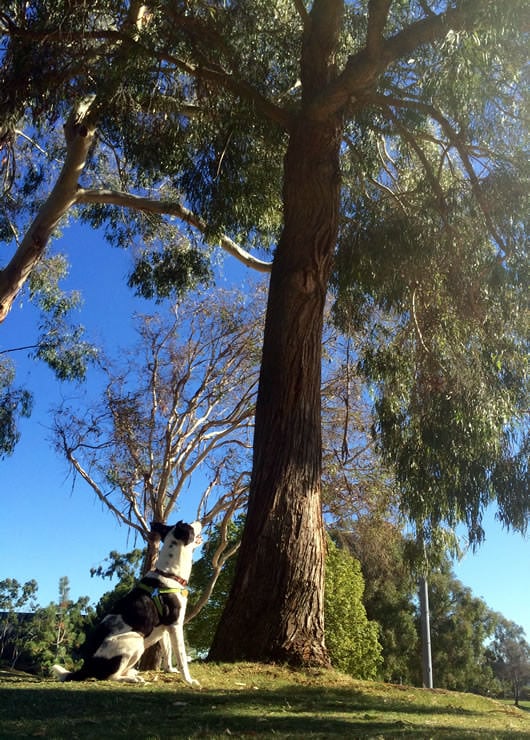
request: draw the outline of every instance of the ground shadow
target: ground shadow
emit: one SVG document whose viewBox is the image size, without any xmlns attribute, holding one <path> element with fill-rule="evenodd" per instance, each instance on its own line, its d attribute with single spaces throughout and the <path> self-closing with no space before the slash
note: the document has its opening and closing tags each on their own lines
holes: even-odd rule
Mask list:
<svg viewBox="0 0 530 740">
<path fill-rule="evenodd" d="M 61 684 L 35 679 L 21 687 L 19 682 L 0 680 L 0 738 L 4 740 L 35 736 L 82 739 L 127 737 L 131 740 L 154 738 L 189 738 L 269 736 L 288 738 L 358 738 L 370 737 L 399 738 L 413 737 L 468 738 L 530 737 L 530 732 L 490 733 L 483 727 L 472 730 L 451 727 L 451 715 L 466 716 L 464 726 L 472 728 L 475 721 L 484 716 L 457 706 L 457 694 L 454 706 L 435 707 L 426 702 L 408 702 L 406 690 L 403 697 L 382 702 L 380 695 L 370 696 L 351 687 L 293 686 L 268 691 L 240 690 L 213 690 L 193 691 L 179 684 L 154 684 L 123 686 L 107 683 Z"/>
</svg>

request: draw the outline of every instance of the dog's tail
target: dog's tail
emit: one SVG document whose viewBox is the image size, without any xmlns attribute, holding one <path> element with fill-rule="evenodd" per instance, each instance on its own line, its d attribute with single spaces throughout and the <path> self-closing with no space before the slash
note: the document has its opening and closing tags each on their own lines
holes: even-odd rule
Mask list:
<svg viewBox="0 0 530 740">
<path fill-rule="evenodd" d="M 59 665 L 52 665 L 51 670 L 52 674 L 57 677 L 60 681 L 64 681 L 69 680 L 69 678 L 72 674 L 72 672 Z"/>
</svg>

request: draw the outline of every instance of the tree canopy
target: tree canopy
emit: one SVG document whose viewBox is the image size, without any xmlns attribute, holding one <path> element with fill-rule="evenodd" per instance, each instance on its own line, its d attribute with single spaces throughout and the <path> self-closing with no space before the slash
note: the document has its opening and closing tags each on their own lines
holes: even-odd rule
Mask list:
<svg viewBox="0 0 530 740">
<path fill-rule="evenodd" d="M 0 229 L 9 251 L 0 275 L 0 318 L 5 318 L 15 298 L 42 259 L 58 223 L 69 215 L 104 228 L 112 243 L 133 247 L 137 260 L 129 282 L 146 295 L 171 295 L 210 277 L 209 254 L 215 242 L 247 264 L 271 273 L 257 406 L 249 510 L 232 593 L 214 648 L 217 657 L 266 657 L 323 663 L 323 538 L 320 505 L 320 373 L 322 325 L 327 290 L 333 288 L 336 320 L 346 332 L 362 324 L 368 341 L 358 348 L 361 370 L 374 389 L 377 432 L 381 447 L 395 471 L 404 510 L 425 527 L 465 521 L 472 539 L 480 542 L 482 510 L 495 499 L 502 521 L 524 530 L 528 515 L 528 285 L 525 126 L 526 2 L 483 0 L 313 0 L 245 0 L 49 2 L 1 0 L 0 7 L 2 111 L 0 125 L 4 193 Z M 275 572 L 283 576 L 269 586 L 276 602 L 262 603 L 250 584 L 267 583 Z"/>
</svg>

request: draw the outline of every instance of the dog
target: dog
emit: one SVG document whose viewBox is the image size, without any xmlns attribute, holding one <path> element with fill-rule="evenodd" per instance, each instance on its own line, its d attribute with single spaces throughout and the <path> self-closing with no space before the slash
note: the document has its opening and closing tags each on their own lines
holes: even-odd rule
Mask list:
<svg viewBox="0 0 530 740">
<path fill-rule="evenodd" d="M 187 583 L 191 572 L 193 550 L 202 543 L 200 521 L 189 524 L 179 521 L 175 526 L 153 523 L 152 530 L 160 535 L 163 542 L 154 570 L 147 573 L 128 594 L 121 598 L 90 635 L 85 644 L 86 657 L 81 668 L 72 672 L 59 665 L 52 666 L 52 672 L 62 681 L 80 681 L 91 678 L 132 682 L 143 682 L 134 667 L 146 649 L 160 640 L 164 643 L 166 668 L 172 671 L 170 645 L 176 656 L 178 669 L 189 686 L 199 686 L 198 682 L 191 678 L 186 654 L 183 630 L 187 599 Z"/>
</svg>

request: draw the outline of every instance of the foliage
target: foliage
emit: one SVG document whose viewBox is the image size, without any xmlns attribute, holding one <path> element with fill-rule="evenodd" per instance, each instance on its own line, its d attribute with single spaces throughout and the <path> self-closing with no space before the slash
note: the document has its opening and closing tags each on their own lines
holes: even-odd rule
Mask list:
<svg viewBox="0 0 530 740">
<path fill-rule="evenodd" d="M 68 577 L 62 577 L 59 583 L 59 603 L 51 603 L 46 607 L 38 607 L 36 601 L 38 587 L 35 581 L 29 581 L 22 585 L 12 578 L 0 582 L 0 611 L 2 611 L 0 657 L 9 660 L 10 665 L 47 675 L 50 667 L 56 662 L 66 662 L 71 664 L 71 655 L 76 653 L 84 640 L 85 626 L 92 613 L 88 597 L 81 597 L 75 602 L 70 601 Z"/>
<path fill-rule="evenodd" d="M 28 417 L 31 413 L 33 400 L 31 395 L 26 389 L 18 388 L 14 385 L 14 368 L 11 362 L 0 357 L 0 459 L 12 453 L 20 435 L 18 424 L 20 417 Z"/>
<path fill-rule="evenodd" d="M 97 360 L 97 350 L 84 339 L 84 327 L 71 324 L 70 317 L 72 312 L 79 309 L 81 302 L 81 295 L 76 291 L 65 293 L 58 283 L 67 275 L 69 266 L 65 257 L 59 254 L 43 260 L 33 271 L 30 278 L 30 297 L 40 309 L 42 318 L 39 328 L 40 334 L 36 344 L 34 356 L 46 362 L 59 380 L 81 380 L 85 378 L 87 366 Z"/>
<path fill-rule="evenodd" d="M 0 581 L 0 610 L 7 612 L 18 611 L 22 609 L 29 609 L 33 608 L 35 604 L 34 600 L 38 589 L 38 585 L 34 579 L 22 584 L 15 579 L 8 578 Z"/>
<path fill-rule="evenodd" d="M 372 326 L 372 336 L 360 346 L 360 370 L 372 385 L 375 399 L 375 430 L 387 463 L 393 465 L 404 510 L 417 521 L 437 526 L 445 520 L 453 527 L 457 521 L 466 522 L 472 542 L 481 542 L 481 511 L 496 498 L 501 520 L 524 530 L 528 487 L 528 365 L 529 307 L 526 287 L 528 280 L 524 222 L 529 209 L 521 193 L 515 196 L 503 164 L 476 154 L 477 163 L 485 175 L 477 195 L 485 209 L 506 207 L 514 224 L 505 238 L 492 238 L 487 220 L 479 224 L 469 194 L 457 197 L 448 179 L 427 183 L 423 171 L 405 169 L 417 156 L 433 174 L 444 155 L 426 145 L 420 152 L 412 137 L 422 131 L 436 141 L 438 136 L 420 112 L 403 120 L 391 117 L 398 130 L 405 126 L 410 136 L 398 144 L 383 122 L 380 133 L 388 151 L 386 162 L 398 189 L 407 194 L 401 210 L 393 200 L 373 192 L 371 203 L 357 202 L 356 209 L 366 217 L 361 226 L 355 219 L 345 227 L 339 246 L 335 316 L 344 328 L 363 322 Z M 504 143 L 496 141 L 499 160 L 511 159 L 509 126 Z M 526 173 L 512 171 L 519 191 Z M 472 159 L 464 158 L 461 166 L 469 173 Z M 468 188 L 478 189 L 471 176 Z M 431 201 L 424 196 L 432 187 Z M 400 264 L 399 277 L 393 266 Z"/>
<path fill-rule="evenodd" d="M 333 529 L 332 537 L 360 563 L 365 585 L 363 599 L 368 619 L 378 624 L 378 640 L 381 646 L 382 663 L 378 671 L 378 676 L 394 683 L 417 683 L 417 660 L 419 641 L 416 598 L 417 586 L 413 573 L 413 568 L 408 553 L 407 542 L 398 523 L 376 514 L 353 520 L 347 528 Z"/>
<path fill-rule="evenodd" d="M 31 274 L 29 294 L 41 311 L 41 321 L 38 328 L 39 334 L 32 344 L 3 349 L 0 353 L 0 457 L 11 455 L 20 436 L 18 425 L 20 417 L 30 417 L 33 404 L 33 396 L 27 389 L 15 387 L 14 383 L 16 364 L 12 358 L 17 351 L 28 350 L 31 357 L 45 361 L 60 381 L 84 380 L 88 365 L 96 361 L 97 353 L 96 348 L 85 340 L 83 327 L 71 323 L 71 313 L 80 306 L 80 296 L 75 292 L 67 294 L 60 288 L 59 281 L 67 274 L 67 263 L 63 256 L 57 255 L 44 260 Z M 11 355 L 10 359 L 1 356 Z"/>
<path fill-rule="evenodd" d="M 34 579 L 22 584 L 15 579 L 8 578 L 0 581 L 0 659 L 9 661 L 11 667 L 15 665 L 19 655 L 18 633 L 22 625 L 22 620 L 19 614 L 23 611 L 27 613 L 33 611 L 36 607 L 36 597 L 38 586 Z"/>
<path fill-rule="evenodd" d="M 326 642 L 333 665 L 338 669 L 355 677 L 365 679 L 375 678 L 382 660 L 381 655 L 381 647 L 378 641 L 378 628 L 376 623 L 368 620 L 363 602 L 364 582 L 359 562 L 328 539 L 328 551 L 326 561 L 325 612 Z"/>
<path fill-rule="evenodd" d="M 147 299 L 157 298 L 159 300 L 169 297 L 180 297 L 200 283 L 207 284 L 211 278 L 210 264 L 206 257 L 196 250 L 178 245 L 165 248 L 163 253 L 150 253 L 146 251 L 143 256 L 137 259 L 134 269 L 128 280 L 128 285 L 136 289 L 138 294 Z"/>
</svg>

